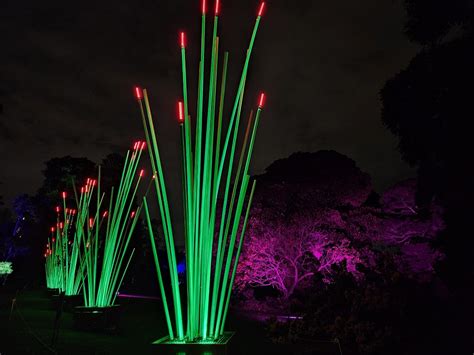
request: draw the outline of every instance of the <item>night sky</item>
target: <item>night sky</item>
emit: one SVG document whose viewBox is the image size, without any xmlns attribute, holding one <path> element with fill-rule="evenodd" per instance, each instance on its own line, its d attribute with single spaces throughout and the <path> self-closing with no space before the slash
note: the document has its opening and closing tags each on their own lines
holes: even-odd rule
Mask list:
<svg viewBox="0 0 474 355">
<path fill-rule="evenodd" d="M 0 30 L 2 42 L 0 52 L 0 154 L 0 195 L 4 195 L 7 202 L 20 193 L 34 193 L 41 184 L 44 160 L 65 155 L 85 156 L 97 162 L 112 151 L 122 152 L 143 136 L 138 109 L 131 88 L 138 83 L 149 90 L 168 179 L 178 179 L 179 153 L 179 133 L 176 121 L 176 103 L 181 94 L 178 31 L 184 29 L 188 34 L 188 70 L 192 103 L 195 96 L 200 17 L 198 0 L 43 1 L 29 0 L 2 0 L 0 6 Z M 403 36 L 404 13 L 400 0 L 386 1 L 374 0 L 306 1 L 275 0 L 269 1 L 258 36 L 249 74 L 244 117 L 255 103 L 260 90 L 265 90 L 268 98 L 254 153 L 252 172 L 259 173 L 274 160 L 288 156 L 293 152 L 332 149 L 347 155 L 372 176 L 375 188 L 379 190 L 414 173 L 401 160 L 396 148 L 396 139 L 382 126 L 378 93 L 385 81 L 406 66 L 418 49 Z M 230 49 L 230 94 L 235 93 L 235 80 L 239 75 L 258 5 L 258 0 L 222 1 L 220 49 Z"/>
</svg>

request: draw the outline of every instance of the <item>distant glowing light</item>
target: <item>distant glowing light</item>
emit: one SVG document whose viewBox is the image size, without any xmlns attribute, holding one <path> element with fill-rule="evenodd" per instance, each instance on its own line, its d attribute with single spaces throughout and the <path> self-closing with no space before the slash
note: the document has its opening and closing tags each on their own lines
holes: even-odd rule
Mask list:
<svg viewBox="0 0 474 355">
<path fill-rule="evenodd" d="M 215 9 L 215 15 L 217 16 L 219 14 L 220 8 L 220 1 L 218 0 L 216 0 Z"/>
<path fill-rule="evenodd" d="M 143 97 L 142 93 L 142 89 L 140 87 L 136 86 L 134 89 L 135 92 L 135 96 L 137 100 L 142 100 Z"/>
<path fill-rule="evenodd" d="M 180 46 L 181 48 L 185 48 L 186 46 L 185 38 L 185 34 L 184 32 L 180 32 Z"/>
<path fill-rule="evenodd" d="M 130 217 L 131 218 L 133 219 L 136 213 L 135 211 L 132 211 Z"/>
<path fill-rule="evenodd" d="M 60 211 L 60 207 L 58 206 L 57 205 L 55 209 L 58 214 Z"/>
<path fill-rule="evenodd" d="M 141 169 L 139 175 L 139 177 L 143 177 L 144 175 L 144 169 Z"/>
<path fill-rule="evenodd" d="M 62 229 L 63 229 L 64 225 L 63 222 L 60 222 L 59 224 L 59 228 Z"/>
<path fill-rule="evenodd" d="M 263 13 L 265 5 L 265 2 L 262 2 L 259 8 L 258 15 L 258 17 L 261 17 Z"/>
<path fill-rule="evenodd" d="M 264 107 L 265 99 L 265 94 L 263 93 L 261 93 L 259 101 L 258 108 L 261 109 Z"/>
<path fill-rule="evenodd" d="M 7 275 L 13 273 L 12 262 L 3 261 L 1 262 L 0 263 L 0 275 Z"/>
<path fill-rule="evenodd" d="M 66 192 L 62 192 L 62 198 L 65 199 L 66 197 Z"/>
<path fill-rule="evenodd" d="M 93 218 L 89 218 L 89 227 L 92 228 L 93 228 L 94 223 L 94 219 Z"/>
<path fill-rule="evenodd" d="M 184 114 L 183 103 L 184 102 L 180 101 L 178 103 L 178 118 L 180 123 L 183 123 L 184 121 Z"/>
<path fill-rule="evenodd" d="M 141 145 L 140 149 L 143 150 L 144 150 L 146 146 L 146 142 L 144 140 L 141 144 Z"/>
<path fill-rule="evenodd" d="M 55 231 L 55 227 L 51 227 L 50 231 L 51 229 L 51 232 L 54 232 Z"/>
<path fill-rule="evenodd" d="M 206 0 L 202 0 L 202 14 L 205 14 L 206 12 Z"/>
<path fill-rule="evenodd" d="M 105 211 L 104 212 L 102 216 L 104 218 L 106 218 L 108 215 L 108 211 L 107 210 Z"/>
</svg>

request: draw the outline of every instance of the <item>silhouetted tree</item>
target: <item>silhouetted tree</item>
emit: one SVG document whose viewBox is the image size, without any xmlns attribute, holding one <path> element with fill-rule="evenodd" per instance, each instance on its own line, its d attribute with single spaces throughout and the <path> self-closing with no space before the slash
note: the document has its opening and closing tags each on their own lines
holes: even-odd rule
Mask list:
<svg viewBox="0 0 474 355">
<path fill-rule="evenodd" d="M 474 175 L 472 167 L 472 158 L 468 152 L 472 150 L 472 132 L 469 128 L 474 114 L 472 83 L 474 79 L 474 5 L 472 0 L 444 1 L 418 0 L 406 0 L 408 19 L 406 25 L 406 33 L 412 41 L 423 45 L 422 50 L 413 58 L 408 67 L 392 78 L 388 80 L 381 92 L 383 105 L 382 120 L 392 133 L 398 137 L 399 141 L 398 147 L 404 160 L 418 168 L 418 187 L 417 204 L 421 215 L 434 198 L 438 198 L 445 208 L 445 216 L 447 227 L 443 242 L 448 256 L 443 267 L 450 279 L 472 284 L 474 276 L 474 238 L 467 237 L 466 232 L 472 228 L 470 223 L 474 210 L 474 206 L 471 202 L 474 198 Z"/>
</svg>

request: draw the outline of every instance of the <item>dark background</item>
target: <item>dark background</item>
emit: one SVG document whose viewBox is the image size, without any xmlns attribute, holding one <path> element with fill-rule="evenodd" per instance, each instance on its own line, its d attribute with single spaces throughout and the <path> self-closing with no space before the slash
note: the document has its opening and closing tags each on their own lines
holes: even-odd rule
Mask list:
<svg viewBox="0 0 474 355">
<path fill-rule="evenodd" d="M 132 95 L 132 86 L 139 84 L 148 87 L 157 122 L 160 139 L 166 172 L 170 181 L 178 180 L 178 130 L 175 117 L 176 100 L 181 96 L 178 30 L 185 29 L 189 38 L 188 65 L 190 95 L 195 93 L 200 24 L 199 1 L 16 1 L 6 0 L 0 6 L 0 31 L 2 38 L 0 61 L 0 153 L 2 165 L 0 172 L 0 189 L 7 203 L 18 193 L 34 193 L 41 185 L 43 163 L 52 157 L 67 155 L 87 157 L 97 162 L 112 151 L 121 153 L 143 134 L 136 104 Z M 259 90 L 267 91 L 268 100 L 254 155 L 252 173 L 259 173 L 276 159 L 288 156 L 293 152 L 333 149 L 352 158 L 373 177 L 375 187 L 378 191 L 414 173 L 401 160 L 396 148 L 396 140 L 383 126 L 380 117 L 379 91 L 387 79 L 407 65 L 419 47 L 402 35 L 405 15 L 402 1 L 347 1 L 327 2 L 278 0 L 268 2 L 258 36 L 249 76 L 244 117 L 255 104 Z M 221 1 L 221 48 L 230 51 L 230 77 L 228 101 L 235 91 L 235 81 L 241 70 L 243 57 L 259 2 L 245 1 Z"/>
</svg>

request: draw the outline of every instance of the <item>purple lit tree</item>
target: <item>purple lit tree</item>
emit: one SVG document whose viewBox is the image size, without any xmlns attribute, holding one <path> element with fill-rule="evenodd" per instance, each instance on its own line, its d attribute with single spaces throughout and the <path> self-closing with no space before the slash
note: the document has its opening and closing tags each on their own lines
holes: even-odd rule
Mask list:
<svg viewBox="0 0 474 355">
<path fill-rule="evenodd" d="M 249 223 L 248 234 L 242 253 L 236 281 L 237 290 L 242 291 L 250 288 L 270 286 L 279 292 L 282 299 L 287 300 L 299 289 L 303 290 L 312 284 L 313 276 L 318 274 L 326 284 L 334 281 L 336 266 L 341 266 L 357 280 L 364 280 L 364 269 L 376 270 L 379 258 L 389 252 L 399 272 L 419 281 L 428 281 L 433 277 L 435 264 L 443 258 L 443 254 L 432 246 L 438 234 L 444 227 L 441 207 L 434 200 L 421 216 L 416 205 L 416 183 L 412 180 L 403 181 L 388 189 L 381 197 L 379 202 L 371 205 L 368 201 L 372 193 L 370 178 L 359 170 L 351 160 L 335 152 L 320 152 L 312 154 L 300 153 L 274 163 L 260 179 L 261 183 L 257 190 Z"/>
</svg>

